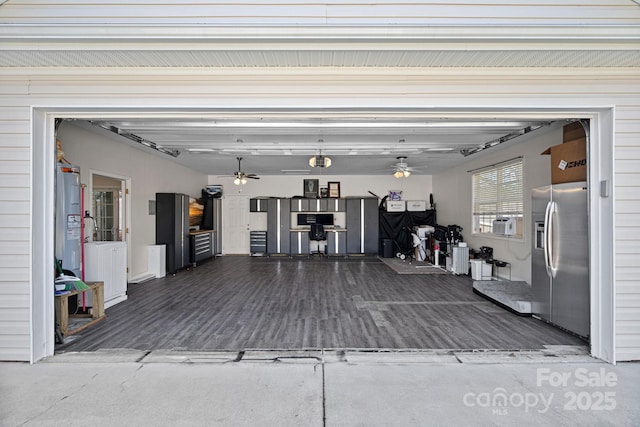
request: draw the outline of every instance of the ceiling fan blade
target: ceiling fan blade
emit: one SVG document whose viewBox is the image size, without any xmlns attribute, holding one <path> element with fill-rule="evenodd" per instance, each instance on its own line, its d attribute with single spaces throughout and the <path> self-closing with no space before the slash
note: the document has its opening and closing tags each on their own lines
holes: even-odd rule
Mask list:
<svg viewBox="0 0 640 427">
<path fill-rule="evenodd" d="M 254 179 L 260 179 L 260 177 L 259 177 L 254 174 L 249 174 L 251 175 L 245 175 L 245 178 Z"/>
</svg>

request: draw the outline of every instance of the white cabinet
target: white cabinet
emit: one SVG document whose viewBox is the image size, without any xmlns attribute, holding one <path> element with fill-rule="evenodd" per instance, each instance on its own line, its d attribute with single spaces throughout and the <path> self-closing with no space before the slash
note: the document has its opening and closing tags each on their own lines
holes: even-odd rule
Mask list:
<svg viewBox="0 0 640 427">
<path fill-rule="evenodd" d="M 148 273 L 153 274 L 156 278 L 160 278 L 165 277 L 166 273 L 166 245 L 149 245 L 148 248 Z"/>
<path fill-rule="evenodd" d="M 104 309 L 127 299 L 126 290 L 127 292 L 127 248 L 125 242 L 91 242 L 85 244 L 85 252 L 84 275 L 85 281 L 89 282 L 100 281 L 104 282 Z"/>
</svg>

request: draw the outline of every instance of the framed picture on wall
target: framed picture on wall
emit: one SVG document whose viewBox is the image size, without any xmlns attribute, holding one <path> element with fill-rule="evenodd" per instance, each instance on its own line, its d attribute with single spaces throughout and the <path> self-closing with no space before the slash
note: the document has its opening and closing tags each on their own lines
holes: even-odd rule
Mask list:
<svg viewBox="0 0 640 427">
<path fill-rule="evenodd" d="M 318 197 L 319 187 L 319 180 L 317 179 L 304 179 L 303 183 L 304 187 L 303 192 L 305 198 L 316 198 Z"/>
<path fill-rule="evenodd" d="M 331 198 L 340 198 L 340 182 L 328 182 L 328 196 Z"/>
</svg>

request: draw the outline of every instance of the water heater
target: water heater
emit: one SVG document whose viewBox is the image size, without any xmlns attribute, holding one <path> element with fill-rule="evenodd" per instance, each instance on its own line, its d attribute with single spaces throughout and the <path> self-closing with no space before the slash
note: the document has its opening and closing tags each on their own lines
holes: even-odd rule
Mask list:
<svg viewBox="0 0 640 427">
<path fill-rule="evenodd" d="M 56 187 L 55 234 L 55 255 L 58 261 L 62 263 L 63 269 L 72 271 L 76 277 L 81 277 L 81 255 L 82 247 L 81 224 L 82 220 L 81 201 L 80 171 L 79 167 L 58 163 L 56 169 Z"/>
</svg>

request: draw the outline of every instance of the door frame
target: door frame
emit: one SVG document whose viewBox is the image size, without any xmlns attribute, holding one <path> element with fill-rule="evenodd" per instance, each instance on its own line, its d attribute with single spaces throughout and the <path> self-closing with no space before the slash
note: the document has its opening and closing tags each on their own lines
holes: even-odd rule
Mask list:
<svg viewBox="0 0 640 427">
<path fill-rule="evenodd" d="M 222 238 L 223 245 L 222 252 L 223 255 L 250 255 L 250 220 L 249 207 L 250 203 L 249 201 L 252 196 L 245 193 L 241 193 L 239 194 L 226 194 L 222 196 L 222 219 L 223 223 Z M 247 200 L 245 212 L 241 212 L 247 217 L 246 236 L 243 236 L 246 243 L 246 253 L 229 253 L 228 248 L 228 244 L 224 242 L 229 242 L 238 237 L 229 235 L 229 229 L 228 225 L 231 218 L 236 218 L 238 217 L 235 211 L 233 213 L 230 209 L 228 201 L 233 198 L 242 198 Z"/>
<path fill-rule="evenodd" d="M 127 280 L 130 281 L 132 279 L 130 266 L 132 265 L 132 252 L 130 248 L 130 244 L 133 234 L 131 215 L 132 196 L 131 193 L 131 178 L 111 173 L 93 169 L 89 169 L 89 175 L 88 196 L 90 201 L 88 206 L 85 200 L 85 210 L 89 210 L 92 216 L 95 216 L 95 212 L 93 212 L 93 179 L 94 175 L 99 175 L 120 181 L 122 196 L 124 207 L 124 224 L 122 224 L 123 234 L 123 240 L 126 244 L 127 252 Z M 90 209 L 86 209 L 87 205 Z"/>
<path fill-rule="evenodd" d="M 466 118 L 483 117 L 488 113 L 497 118 L 509 118 L 527 116 L 543 119 L 559 119 L 574 117 L 589 119 L 591 133 L 588 146 L 590 161 L 588 167 L 590 221 L 589 225 L 590 245 L 591 355 L 611 363 L 616 363 L 615 342 L 615 227 L 614 195 L 615 190 L 613 153 L 614 149 L 614 107 L 593 108 L 557 107 L 533 107 L 512 107 L 474 108 L 472 113 L 469 108 L 450 108 L 438 109 L 444 115 L 460 112 L 467 114 Z M 54 265 L 53 259 L 54 215 L 55 118 L 82 119 L 116 115 L 121 118 L 160 114 L 158 109 L 147 108 L 134 110 L 124 108 L 90 107 L 65 108 L 66 107 L 32 107 L 31 121 L 32 127 L 31 214 L 31 359 L 31 363 L 54 354 L 54 334 L 53 295 L 50 284 Z M 200 117 L 195 109 L 183 108 L 181 118 Z M 434 107 L 424 107 L 424 111 L 431 111 Z"/>
</svg>

